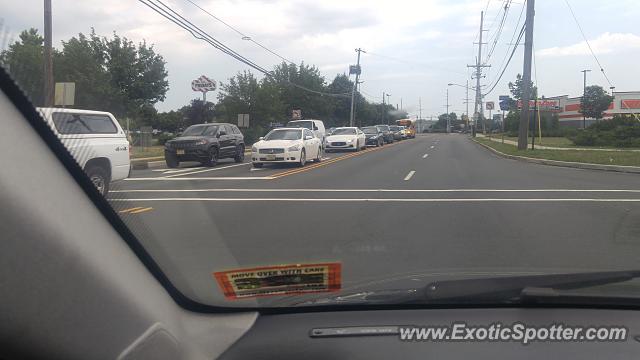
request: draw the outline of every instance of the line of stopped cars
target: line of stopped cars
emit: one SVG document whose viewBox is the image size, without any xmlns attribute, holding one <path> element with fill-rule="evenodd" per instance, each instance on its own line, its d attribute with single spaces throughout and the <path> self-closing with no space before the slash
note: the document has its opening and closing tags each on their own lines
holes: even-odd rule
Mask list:
<svg viewBox="0 0 640 360">
<path fill-rule="evenodd" d="M 343 150 L 359 151 L 369 146 L 380 146 L 404 139 L 414 137 L 415 133 L 407 127 L 398 125 L 379 125 L 363 127 L 339 127 L 326 130 L 322 120 L 291 120 L 286 126 L 273 129 L 251 146 L 251 162 L 255 168 L 260 168 L 269 163 L 290 163 L 302 167 L 308 162 L 321 162 L 324 152 Z M 198 161 L 207 166 L 214 166 L 220 158 L 232 158 L 237 162 L 244 162 L 245 144 L 243 135 L 235 125 L 224 123 L 190 125 L 180 136 L 165 143 L 165 159 L 168 167 L 177 167 L 181 161 Z"/>
</svg>

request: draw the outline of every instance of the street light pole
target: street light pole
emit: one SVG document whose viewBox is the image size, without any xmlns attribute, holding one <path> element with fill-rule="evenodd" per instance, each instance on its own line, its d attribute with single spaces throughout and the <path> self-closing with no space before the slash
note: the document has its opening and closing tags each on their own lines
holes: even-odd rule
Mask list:
<svg viewBox="0 0 640 360">
<path fill-rule="evenodd" d="M 450 131 L 450 124 L 449 105 L 449 90 L 447 87 L 446 92 L 446 113 L 447 125 L 446 132 L 449 133 Z"/>
<path fill-rule="evenodd" d="M 387 98 L 387 104 L 390 104 L 389 99 L 391 95 L 392 94 L 387 94 L 389 93 L 385 94 Z M 387 119 L 387 124 L 388 126 L 389 122 Z M 392 107 L 394 106 L 392 105 L 391 105 Z M 385 118 L 386 120 L 386 117 Z"/>
<path fill-rule="evenodd" d="M 586 82 L 587 72 L 591 72 L 591 70 L 586 69 L 580 71 L 583 72 L 583 96 L 582 101 L 584 104 L 584 98 L 586 94 Z M 586 127 L 586 115 L 584 112 L 585 109 L 582 108 L 582 103 L 581 105 L 581 109 L 583 113 L 583 129 L 587 128 Z"/>
</svg>

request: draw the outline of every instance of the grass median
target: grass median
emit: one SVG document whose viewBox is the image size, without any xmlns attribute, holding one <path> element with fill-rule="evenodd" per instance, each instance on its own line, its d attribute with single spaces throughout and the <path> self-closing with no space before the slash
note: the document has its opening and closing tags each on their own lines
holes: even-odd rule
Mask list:
<svg viewBox="0 0 640 360">
<path fill-rule="evenodd" d="M 147 147 L 133 146 L 132 151 L 131 158 L 134 159 L 154 157 L 164 157 L 164 146 L 151 146 Z"/>
<path fill-rule="evenodd" d="M 475 141 L 488 146 L 505 154 L 534 158 L 562 161 L 597 164 L 610 165 L 635 166 L 640 166 L 640 153 L 629 151 L 613 151 L 569 150 L 518 150 L 516 146 L 508 144 L 503 144 L 487 139 L 475 138 Z"/>
</svg>

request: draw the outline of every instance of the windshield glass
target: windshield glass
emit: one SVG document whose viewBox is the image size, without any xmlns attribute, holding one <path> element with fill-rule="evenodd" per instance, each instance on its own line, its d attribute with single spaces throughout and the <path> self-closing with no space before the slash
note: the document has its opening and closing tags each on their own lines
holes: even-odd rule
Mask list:
<svg viewBox="0 0 640 360">
<path fill-rule="evenodd" d="M 332 133 L 332 135 L 354 135 L 356 134 L 356 130 L 352 128 L 337 128 L 339 129 L 335 129 Z"/>
<path fill-rule="evenodd" d="M 450 0 L 400 1 L 287 1 L 143 0 L 139 1 L 55 0 L 46 15 L 41 1 L 2 1 L 0 7 L 0 67 L 12 77 L 71 156 L 114 211 L 106 215 L 123 230 L 126 225 L 140 245 L 135 250 L 157 264 L 157 278 L 203 308 L 301 307 L 313 300 L 325 306 L 360 297 L 369 303 L 401 304 L 399 299 L 378 294 L 420 288 L 440 280 L 462 292 L 469 284 L 454 280 L 640 269 L 640 8 L 637 1 L 535 1 L 535 31 L 526 31 L 527 1 Z M 14 150 L 16 163 L 30 161 L 27 152 L 37 149 L 27 144 Z M 615 296 L 640 294 L 640 287 L 627 284 Z M 521 291 L 532 278 L 523 278 L 514 286 Z M 51 17 L 52 30 L 45 33 L 44 16 Z M 13 163 L 5 163 L 2 172 L 16 171 Z M 11 195 L 11 184 L 2 184 L 2 192 Z M 48 173 L 37 180 L 49 187 Z M 466 300 L 472 303 L 482 297 L 472 293 Z M 69 216 L 64 226 L 74 226 L 74 216 Z M 74 196 L 87 196 L 79 187 Z M 614 293 L 599 287 L 605 297 Z"/>
<path fill-rule="evenodd" d="M 284 130 L 274 130 L 272 131 L 264 137 L 264 141 L 281 140 L 297 140 L 302 139 L 302 131 L 298 130 L 288 130 L 282 129 Z"/>
<path fill-rule="evenodd" d="M 287 127 L 306 128 L 312 130 L 313 128 L 313 122 L 311 121 L 294 121 L 287 123 Z"/>
<path fill-rule="evenodd" d="M 192 126 L 188 128 L 180 135 L 185 136 L 193 136 L 208 135 L 215 134 L 217 131 L 217 126 Z"/>
</svg>

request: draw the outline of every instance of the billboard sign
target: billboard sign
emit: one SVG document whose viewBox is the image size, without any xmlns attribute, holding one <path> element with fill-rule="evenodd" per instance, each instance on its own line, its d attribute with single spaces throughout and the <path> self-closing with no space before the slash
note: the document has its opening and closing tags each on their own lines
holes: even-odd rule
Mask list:
<svg viewBox="0 0 640 360">
<path fill-rule="evenodd" d="M 238 127 L 248 128 L 249 126 L 249 114 L 238 114 Z"/>
<path fill-rule="evenodd" d="M 59 82 L 55 84 L 54 97 L 54 106 L 73 106 L 75 98 L 75 82 Z"/>
<path fill-rule="evenodd" d="M 197 91 L 205 93 L 209 91 L 214 91 L 216 88 L 216 83 L 215 81 L 210 79 L 203 75 L 199 77 L 199 78 L 192 81 L 191 86 L 193 91 Z"/>
<path fill-rule="evenodd" d="M 349 74 L 355 74 L 360 75 L 361 73 L 361 67 L 358 65 L 350 65 L 349 70 Z"/>
<path fill-rule="evenodd" d="M 541 100 L 537 100 L 537 105 L 535 100 L 529 100 L 529 107 L 532 109 L 536 109 L 542 111 L 561 112 L 560 101 L 558 100 L 539 99 Z M 522 101 L 518 99 L 517 105 L 518 109 L 522 109 Z"/>
</svg>

